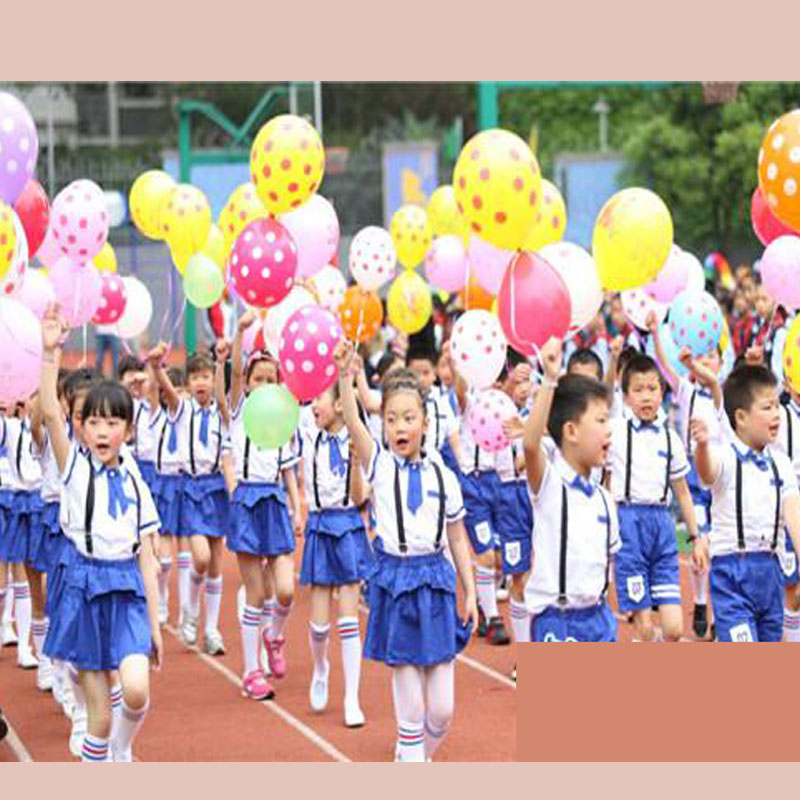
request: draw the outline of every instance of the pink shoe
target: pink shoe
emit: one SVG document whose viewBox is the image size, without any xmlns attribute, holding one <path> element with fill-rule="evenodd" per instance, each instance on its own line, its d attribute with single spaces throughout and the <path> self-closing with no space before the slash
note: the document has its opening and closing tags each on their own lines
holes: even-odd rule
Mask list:
<svg viewBox="0 0 800 800">
<path fill-rule="evenodd" d="M 242 696 L 259 701 L 273 698 L 275 693 L 273 688 L 267 680 L 262 670 L 258 669 L 249 673 L 244 677 L 242 685 Z"/>
<path fill-rule="evenodd" d="M 285 676 L 287 669 L 287 665 L 284 650 L 285 640 L 283 636 L 277 637 L 273 639 L 269 639 L 264 631 L 263 640 L 267 654 L 269 667 L 271 673 L 276 679 L 280 679 Z"/>
</svg>

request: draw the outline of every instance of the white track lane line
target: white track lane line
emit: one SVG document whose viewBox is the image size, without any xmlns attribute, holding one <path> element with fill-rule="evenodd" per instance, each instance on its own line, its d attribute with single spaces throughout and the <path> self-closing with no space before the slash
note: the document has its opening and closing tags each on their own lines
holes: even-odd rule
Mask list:
<svg viewBox="0 0 800 800">
<path fill-rule="evenodd" d="M 351 760 L 333 745 L 273 700 L 260 701 L 261 706 L 282 719 L 334 760 L 341 762 L 351 762 Z M 212 657 L 202 652 L 198 648 L 185 645 L 181 639 L 176 628 L 168 624 L 166 628 L 172 636 L 180 642 L 187 649 L 195 654 L 206 664 L 221 674 L 238 689 L 241 689 L 241 678 L 229 668 Z"/>
<path fill-rule="evenodd" d="M 4 740 L 9 746 L 12 752 L 19 762 L 24 762 L 29 763 L 35 761 L 14 729 L 6 715 L 4 715 L 8 728 L 8 732 Z"/>
</svg>

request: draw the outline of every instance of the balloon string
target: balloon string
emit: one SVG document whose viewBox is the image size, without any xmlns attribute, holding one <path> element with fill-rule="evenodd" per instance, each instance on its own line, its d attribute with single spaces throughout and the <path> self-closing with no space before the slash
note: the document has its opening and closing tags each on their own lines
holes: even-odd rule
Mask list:
<svg viewBox="0 0 800 800">
<path fill-rule="evenodd" d="M 166 329 L 168 318 L 172 309 L 174 286 L 174 273 L 172 269 L 170 269 L 168 282 L 169 286 L 168 293 L 168 299 L 159 330 L 158 342 L 164 341 L 164 333 Z"/>
</svg>

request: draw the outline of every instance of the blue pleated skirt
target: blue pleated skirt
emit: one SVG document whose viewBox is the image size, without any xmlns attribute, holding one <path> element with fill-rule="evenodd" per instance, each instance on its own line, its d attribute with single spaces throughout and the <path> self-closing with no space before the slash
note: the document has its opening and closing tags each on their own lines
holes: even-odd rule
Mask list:
<svg viewBox="0 0 800 800">
<path fill-rule="evenodd" d="M 284 488 L 277 484 L 240 482 L 234 493 L 231 509 L 231 518 L 230 531 L 227 538 L 227 548 L 233 552 L 242 552 L 264 557 L 273 557 L 294 551 L 294 536 L 287 508 Z"/>
<path fill-rule="evenodd" d="M 330 509 L 320 512 L 310 511 L 305 532 L 300 578 L 301 585 L 336 586 L 359 582 L 364 579 L 371 568 L 374 558 L 360 512 L 356 508 L 346 509 Z"/>
<path fill-rule="evenodd" d="M 28 545 L 28 558 L 25 562 L 41 573 L 50 573 L 58 558 L 63 537 L 59 522 L 60 508 L 60 502 L 46 502 L 39 517 L 39 524 L 31 530 Z"/>
<path fill-rule="evenodd" d="M 458 615 L 456 595 L 456 574 L 454 568 L 442 552 L 421 556 L 396 557 L 376 547 L 376 560 L 368 575 L 369 587 L 369 615 L 364 646 L 364 656 L 391 666 L 413 665 L 426 667 L 453 660 L 469 641 L 472 624 L 465 625 Z"/>
<path fill-rule="evenodd" d="M 184 477 L 179 526 L 182 535 L 201 535 L 209 537 L 222 537 L 228 534 L 230 527 L 230 506 L 229 497 L 224 477 L 220 472 L 212 474 L 196 476 L 186 475 Z"/>
<path fill-rule="evenodd" d="M 78 670 L 116 670 L 125 657 L 136 654 L 150 655 L 152 644 L 144 586 L 137 559 L 133 558 L 116 561 L 105 561 L 83 557 L 70 542 L 62 549 L 50 588 L 50 625 L 44 646 L 45 655 L 73 663 Z"/>
<path fill-rule="evenodd" d="M 161 524 L 160 533 L 170 535 L 185 535 L 180 527 L 184 477 L 181 473 L 176 475 L 164 474 L 158 474 L 156 478 L 155 492 L 153 496 Z"/>
<path fill-rule="evenodd" d="M 0 489 L 0 561 L 3 560 L 2 555 L 5 545 L 5 538 L 11 522 L 13 501 L 13 493 L 8 489 Z"/>
<path fill-rule="evenodd" d="M 152 495 L 155 497 L 156 489 L 158 482 L 158 474 L 156 470 L 154 462 L 135 459 L 143 480 L 150 490 Z"/>
<path fill-rule="evenodd" d="M 13 491 L 11 497 L 11 509 L 4 530 L 0 530 L 0 561 L 13 564 L 28 564 L 36 568 L 33 562 L 33 556 L 41 537 L 41 518 L 44 505 L 38 491 Z"/>
</svg>

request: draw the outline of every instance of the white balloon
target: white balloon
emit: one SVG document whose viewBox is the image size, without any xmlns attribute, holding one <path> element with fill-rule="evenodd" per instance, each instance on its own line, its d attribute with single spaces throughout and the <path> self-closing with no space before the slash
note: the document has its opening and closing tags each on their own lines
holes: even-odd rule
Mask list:
<svg viewBox="0 0 800 800">
<path fill-rule="evenodd" d="M 375 291 L 395 275 L 396 265 L 396 252 L 389 232 L 382 228 L 375 226 L 368 226 L 357 233 L 351 243 L 349 258 L 350 271 L 353 277 L 364 290 Z"/>
<path fill-rule="evenodd" d="M 683 249 L 682 256 L 688 263 L 688 279 L 685 291 L 690 292 L 704 292 L 706 283 L 704 268 L 702 264 L 695 255 Z"/>
<path fill-rule="evenodd" d="M 268 309 L 264 325 L 264 338 L 267 349 L 277 360 L 279 357 L 280 339 L 283 328 L 289 317 L 296 311 L 304 306 L 316 304 L 316 300 L 311 292 L 299 285 L 295 285 L 287 296 L 278 304 Z"/>
<path fill-rule="evenodd" d="M 539 251 L 539 255 L 558 271 L 567 286 L 571 302 L 571 314 L 570 329 L 579 330 L 588 324 L 597 314 L 603 302 L 603 293 L 594 260 L 588 252 L 578 245 L 564 241 L 543 246 Z"/>
<path fill-rule="evenodd" d="M 16 295 L 16 299 L 32 311 L 39 319 L 43 319 L 45 311 L 49 305 L 55 302 L 55 291 L 51 282 L 40 270 L 30 268 L 26 271 L 23 283 Z"/>
<path fill-rule="evenodd" d="M 485 389 L 491 386 L 498 378 L 506 361 L 507 353 L 507 341 L 497 317 L 485 310 L 476 309 L 465 312 L 455 324 L 450 341 L 452 363 L 470 387 Z"/>
<path fill-rule="evenodd" d="M 320 305 L 333 313 L 337 313 L 340 306 L 344 299 L 347 287 L 345 278 L 337 267 L 328 264 L 311 279 L 318 295 Z"/>
<path fill-rule="evenodd" d="M 152 298 L 148 289 L 141 281 L 132 276 L 122 277 L 127 295 L 127 302 L 123 313 L 115 325 L 116 333 L 121 338 L 130 339 L 138 337 L 148 328 L 153 312 Z"/>
</svg>

